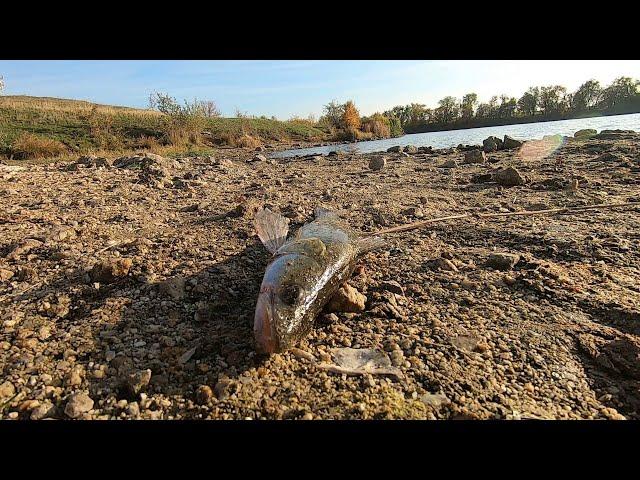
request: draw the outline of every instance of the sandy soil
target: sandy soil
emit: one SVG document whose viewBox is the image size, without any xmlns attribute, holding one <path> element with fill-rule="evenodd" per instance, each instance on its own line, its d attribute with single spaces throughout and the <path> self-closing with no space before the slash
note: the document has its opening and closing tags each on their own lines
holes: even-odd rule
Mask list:
<svg viewBox="0 0 640 480">
<path fill-rule="evenodd" d="M 0 165 L 0 417 L 21 419 L 64 418 L 368 419 L 389 418 L 453 419 L 594 418 L 639 418 L 640 410 L 640 208 L 582 212 L 569 215 L 477 219 L 435 224 L 431 228 L 394 235 L 387 250 L 367 253 L 350 283 L 368 297 L 364 312 L 321 315 L 312 334 L 295 351 L 263 358 L 253 352 L 252 326 L 254 303 L 269 256 L 253 233 L 252 214 L 257 205 L 268 205 L 291 218 L 294 228 L 309 220 L 318 204 L 336 210 L 358 230 L 371 231 L 420 219 L 470 211 L 497 212 L 640 200 L 640 135 L 621 134 L 602 139 L 570 141 L 545 159 L 508 150 L 487 154 L 488 164 L 464 164 L 464 150 L 388 154 L 385 168 L 372 172 L 368 162 L 377 155 L 347 155 L 251 162 L 254 152 L 225 149 L 209 157 L 169 160 L 156 157 L 116 162 L 91 159 L 75 164 L 26 165 L 23 170 Z M 381 348 L 402 376 L 346 376 L 318 368 L 318 362 L 332 363 L 332 348 Z M 526 184 L 507 188 L 482 175 L 504 166 L 515 166 Z M 451 159 L 460 163 L 456 168 L 438 168 Z"/>
</svg>

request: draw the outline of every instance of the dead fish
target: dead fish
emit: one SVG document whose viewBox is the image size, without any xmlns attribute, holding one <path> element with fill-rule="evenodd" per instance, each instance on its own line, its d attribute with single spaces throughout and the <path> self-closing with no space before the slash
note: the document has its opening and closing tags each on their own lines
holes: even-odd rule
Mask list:
<svg viewBox="0 0 640 480">
<path fill-rule="evenodd" d="M 255 225 L 258 236 L 274 257 L 266 268 L 257 302 L 254 321 L 254 333 L 257 350 L 262 353 L 282 352 L 292 347 L 309 333 L 316 317 L 338 289 L 353 273 L 358 255 L 383 246 L 384 242 L 378 237 L 361 238 L 334 212 L 318 207 L 315 211 L 315 220 L 301 227 L 291 239 L 287 240 L 289 225 L 288 219 L 267 209 L 260 209 L 255 215 Z"/>
</svg>

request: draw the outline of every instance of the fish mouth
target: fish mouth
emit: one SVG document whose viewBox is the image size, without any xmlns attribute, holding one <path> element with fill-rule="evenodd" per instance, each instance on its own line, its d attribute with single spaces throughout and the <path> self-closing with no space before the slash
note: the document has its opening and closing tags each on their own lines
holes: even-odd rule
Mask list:
<svg viewBox="0 0 640 480">
<path fill-rule="evenodd" d="M 275 330 L 273 305 L 274 293 L 272 289 L 263 287 L 258 297 L 254 320 L 254 335 L 256 343 L 256 349 L 258 353 L 267 354 L 277 353 L 281 350 Z"/>
</svg>

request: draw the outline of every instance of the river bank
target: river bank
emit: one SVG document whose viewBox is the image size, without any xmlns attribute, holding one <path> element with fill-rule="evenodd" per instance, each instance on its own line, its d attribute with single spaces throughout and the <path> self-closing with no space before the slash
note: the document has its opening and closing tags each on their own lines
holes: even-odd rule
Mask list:
<svg viewBox="0 0 640 480">
<path fill-rule="evenodd" d="M 251 338 L 254 303 L 269 256 L 253 233 L 252 214 L 259 205 L 267 205 L 290 218 L 294 229 L 309 220 L 318 205 L 337 210 L 356 230 L 371 231 L 428 218 L 473 211 L 500 212 L 640 200 L 640 134 L 614 133 L 598 138 L 570 139 L 549 150 L 535 145 L 480 154 L 453 148 L 391 153 L 343 153 L 302 158 L 268 159 L 265 153 L 234 148 L 212 149 L 212 155 L 165 158 L 147 154 L 119 159 L 86 157 L 71 163 L 0 165 L 0 224 L 0 312 L 0 414 L 2 418 L 159 419 L 330 419 L 417 418 L 421 419 L 640 418 L 640 291 L 640 209 L 441 223 L 426 229 L 396 235 L 385 250 L 366 254 L 350 284 L 367 297 L 364 311 L 321 315 L 311 335 L 294 351 L 263 358 L 255 355 Z M 346 348 L 380 350 L 401 375 L 337 375 L 318 366 L 336 361 L 336 352 Z"/>
</svg>

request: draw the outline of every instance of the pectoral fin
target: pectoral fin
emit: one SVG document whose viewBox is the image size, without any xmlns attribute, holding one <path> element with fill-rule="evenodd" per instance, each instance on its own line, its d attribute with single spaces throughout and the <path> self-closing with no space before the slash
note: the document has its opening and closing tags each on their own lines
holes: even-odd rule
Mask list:
<svg viewBox="0 0 640 480">
<path fill-rule="evenodd" d="M 257 234 L 265 247 L 273 254 L 286 242 L 289 226 L 289 219 L 279 214 L 272 212 L 268 209 L 259 209 L 255 216 L 254 221 Z"/>
</svg>

